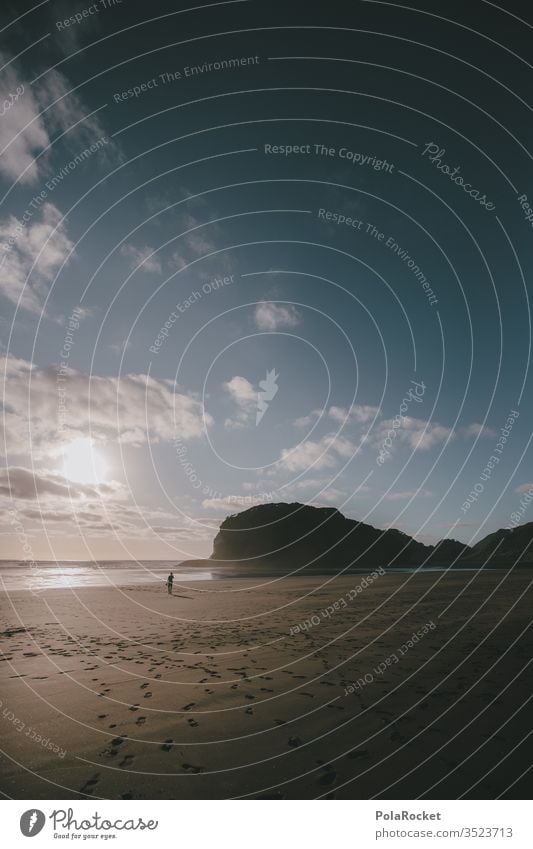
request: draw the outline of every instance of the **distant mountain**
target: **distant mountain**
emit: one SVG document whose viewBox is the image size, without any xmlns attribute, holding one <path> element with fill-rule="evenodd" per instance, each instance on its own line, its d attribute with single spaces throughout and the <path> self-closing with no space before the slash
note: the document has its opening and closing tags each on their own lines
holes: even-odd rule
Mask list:
<svg viewBox="0 0 533 849">
<path fill-rule="evenodd" d="M 319 508 L 297 503 L 270 503 L 255 506 L 238 514 L 228 516 L 222 523 L 214 541 L 211 559 L 220 562 L 245 561 L 247 565 L 287 565 L 293 567 L 305 566 L 309 569 L 328 567 L 337 569 L 346 567 L 363 568 L 380 565 L 387 566 L 449 565 L 457 558 L 469 554 L 469 547 L 454 540 L 443 540 L 435 546 L 426 546 L 394 528 L 382 531 L 364 523 L 346 518 L 336 508 Z"/>
<path fill-rule="evenodd" d="M 522 565 L 533 564 L 533 521 L 512 529 L 501 529 L 489 535 L 473 546 L 464 558 L 464 564 L 477 563 L 491 565 L 506 565 L 511 566 L 518 563 Z"/>
</svg>

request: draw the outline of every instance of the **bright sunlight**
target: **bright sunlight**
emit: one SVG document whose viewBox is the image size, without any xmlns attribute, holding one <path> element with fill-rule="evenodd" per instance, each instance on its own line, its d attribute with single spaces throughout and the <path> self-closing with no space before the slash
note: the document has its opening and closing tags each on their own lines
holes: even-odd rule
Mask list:
<svg viewBox="0 0 533 849">
<path fill-rule="evenodd" d="M 84 484 L 101 484 L 106 478 L 108 470 L 107 464 L 101 454 L 95 446 L 93 438 L 78 438 L 67 444 L 63 450 L 63 472 L 66 478 L 73 482 Z"/>
</svg>

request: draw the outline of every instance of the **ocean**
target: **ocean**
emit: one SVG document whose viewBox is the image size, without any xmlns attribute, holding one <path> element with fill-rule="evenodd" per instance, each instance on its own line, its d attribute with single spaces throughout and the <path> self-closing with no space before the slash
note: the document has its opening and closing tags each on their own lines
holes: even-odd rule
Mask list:
<svg viewBox="0 0 533 849">
<path fill-rule="evenodd" d="M 174 572 L 174 584 L 177 588 L 181 582 L 196 580 L 210 580 L 213 576 L 212 572 L 204 566 L 199 565 L 198 570 L 180 570 L 180 561 L 153 560 L 147 561 L 41 561 L 33 565 L 26 561 L 6 560 L 0 562 L 0 590 L 9 591 L 28 589 L 35 591 L 49 589 L 108 586 L 141 585 L 152 583 L 164 583 L 170 570 Z"/>
<path fill-rule="evenodd" d="M 33 565 L 26 561 L 6 560 L 0 562 L 0 591 L 29 590 L 38 591 L 48 589 L 137 585 L 165 583 L 170 569 L 174 574 L 174 587 L 178 587 L 183 582 L 224 578 L 281 578 L 292 573 L 288 568 L 252 567 L 237 563 L 224 566 L 214 561 L 211 568 L 208 560 L 198 560 L 198 566 L 191 570 L 190 561 L 153 560 L 143 561 L 126 560 L 122 561 L 40 561 Z M 292 574 L 296 577 L 317 577 L 321 575 L 364 575 L 372 571 L 373 567 L 352 569 L 348 572 L 341 570 L 337 573 L 334 569 L 316 570 L 295 570 Z M 412 573 L 445 572 L 447 567 L 428 567 L 421 569 L 410 567 L 392 567 L 385 570 L 391 573 Z M 474 572 L 479 571 L 476 567 L 453 567 L 454 572 Z M 187 567 L 181 568 L 181 562 L 187 563 Z M 496 568 L 489 571 L 500 571 Z"/>
</svg>

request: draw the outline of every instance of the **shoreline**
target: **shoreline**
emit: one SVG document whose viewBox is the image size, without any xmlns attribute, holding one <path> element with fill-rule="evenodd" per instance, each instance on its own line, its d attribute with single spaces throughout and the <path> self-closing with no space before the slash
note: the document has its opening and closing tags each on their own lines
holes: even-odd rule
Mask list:
<svg viewBox="0 0 533 849">
<path fill-rule="evenodd" d="M 377 570 L 389 575 L 458 574 L 469 575 L 477 573 L 525 573 L 530 567 L 524 565 L 484 567 L 468 566 L 445 566 L 412 567 L 404 566 L 337 569 L 324 567 L 309 568 L 302 566 L 292 569 L 287 565 L 274 566 L 270 564 L 247 565 L 206 560 L 183 561 L 178 565 L 169 564 L 159 570 L 158 574 L 139 566 L 130 566 L 128 561 L 116 561 L 120 566 L 101 566 L 91 561 L 61 561 L 55 564 L 47 560 L 41 570 L 33 570 L 22 578 L 20 571 L 24 564 L 0 566 L 0 593 L 10 593 L 24 591 L 37 595 L 53 590 L 63 589 L 78 590 L 85 588 L 103 588 L 166 585 L 166 577 L 170 568 L 175 573 L 175 586 L 184 585 L 198 581 L 205 582 L 226 580 L 265 581 L 269 579 L 275 582 L 291 578 L 332 580 L 372 574 Z M 10 565 L 14 561 L 5 561 Z M 41 574 L 32 574 L 37 571 Z"/>
</svg>

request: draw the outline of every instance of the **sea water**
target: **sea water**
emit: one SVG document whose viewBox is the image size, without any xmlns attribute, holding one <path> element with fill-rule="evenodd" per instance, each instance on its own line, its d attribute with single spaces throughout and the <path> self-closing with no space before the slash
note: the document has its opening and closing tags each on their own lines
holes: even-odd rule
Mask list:
<svg viewBox="0 0 533 849">
<path fill-rule="evenodd" d="M 197 580 L 210 580 L 213 576 L 209 569 L 199 565 L 198 570 L 180 570 L 180 561 L 84 561 L 80 560 L 66 561 L 42 561 L 35 563 L 12 560 L 0 561 L 0 590 L 10 591 L 28 589 L 37 590 L 66 588 L 108 586 L 141 585 L 152 583 L 164 583 L 171 569 L 174 574 L 174 582 L 175 588 L 182 582 Z"/>
</svg>

